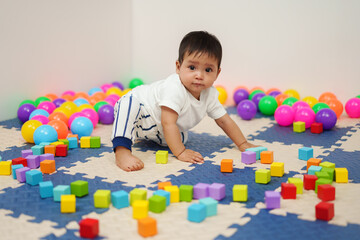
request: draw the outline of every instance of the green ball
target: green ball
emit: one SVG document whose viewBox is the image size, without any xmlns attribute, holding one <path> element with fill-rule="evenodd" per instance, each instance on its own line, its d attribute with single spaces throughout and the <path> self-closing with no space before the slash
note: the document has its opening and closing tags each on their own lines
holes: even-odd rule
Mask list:
<svg viewBox="0 0 360 240">
<path fill-rule="evenodd" d="M 144 84 L 144 82 L 139 78 L 134 78 L 130 81 L 129 86 L 129 88 L 132 89 L 136 87 Z"/>
<path fill-rule="evenodd" d="M 40 97 L 39 97 L 35 100 L 35 104 L 36 108 L 41 102 L 47 101 L 51 102 L 51 99 L 47 98 L 49 97 L 42 96 Z"/>
<path fill-rule="evenodd" d="M 268 96 L 270 95 L 262 97 L 259 103 L 259 108 L 260 112 L 264 114 L 265 115 L 270 115 L 268 116 L 274 115 L 275 112 L 278 106 L 276 99 L 272 96 Z"/>
<path fill-rule="evenodd" d="M 19 107 L 23 105 L 24 104 L 31 104 L 35 106 L 35 102 L 31 100 L 26 100 L 22 101 L 19 105 Z"/>
<path fill-rule="evenodd" d="M 356 98 L 360 98 L 360 95 L 357 95 Z"/>
<path fill-rule="evenodd" d="M 315 104 L 312 108 L 315 113 L 315 114 L 322 109 L 326 108 L 330 108 L 327 104 L 322 102 L 319 102 Z"/>
<path fill-rule="evenodd" d="M 251 92 L 250 96 L 249 94 L 249 99 L 252 100 L 252 98 L 253 98 L 255 94 L 260 93 L 266 93 L 264 91 L 260 90 L 253 90 L 255 91 Z"/>
<path fill-rule="evenodd" d="M 100 101 L 98 102 L 94 105 L 94 108 L 97 113 L 99 109 L 99 108 L 110 103 L 106 102 L 107 101 Z"/>
<path fill-rule="evenodd" d="M 294 97 L 289 97 L 285 99 L 282 103 L 282 105 L 287 105 L 292 106 L 296 101 L 297 103 L 298 99 Z"/>
</svg>

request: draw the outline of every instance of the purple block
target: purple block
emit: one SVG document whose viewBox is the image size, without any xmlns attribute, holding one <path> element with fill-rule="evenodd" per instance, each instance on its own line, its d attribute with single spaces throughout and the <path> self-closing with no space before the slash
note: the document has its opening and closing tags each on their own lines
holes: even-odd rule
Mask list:
<svg viewBox="0 0 360 240">
<path fill-rule="evenodd" d="M 32 150 L 30 149 L 26 150 L 23 150 L 21 151 L 23 159 L 24 158 L 25 158 L 30 155 L 33 155 Z"/>
<path fill-rule="evenodd" d="M 22 183 L 25 182 L 26 182 L 26 172 L 31 170 L 29 169 L 31 168 L 25 167 L 17 169 L 16 168 L 16 172 L 17 180 Z"/>
<path fill-rule="evenodd" d="M 45 160 L 54 160 L 54 154 L 48 153 L 44 154 L 41 154 L 40 157 L 40 162 L 44 161 Z"/>
<path fill-rule="evenodd" d="M 193 188 L 193 198 L 195 199 L 199 199 L 207 197 L 209 197 L 209 190 L 210 184 L 201 183 L 197 183 Z"/>
<path fill-rule="evenodd" d="M 26 157 L 28 166 L 29 168 L 34 169 L 38 168 L 40 165 L 40 156 L 38 155 L 30 155 Z"/>
<path fill-rule="evenodd" d="M 266 207 L 267 209 L 271 209 L 280 208 L 280 201 L 281 197 L 280 192 L 270 191 L 265 191 L 265 201 Z"/>
<path fill-rule="evenodd" d="M 225 198 L 225 184 L 219 183 L 214 183 L 209 186 L 209 197 L 210 197 L 218 201 L 223 200 L 221 199 Z"/>
<path fill-rule="evenodd" d="M 241 159 L 242 163 L 247 164 L 251 164 L 256 163 L 256 152 L 250 151 L 246 151 L 241 153 Z"/>
</svg>

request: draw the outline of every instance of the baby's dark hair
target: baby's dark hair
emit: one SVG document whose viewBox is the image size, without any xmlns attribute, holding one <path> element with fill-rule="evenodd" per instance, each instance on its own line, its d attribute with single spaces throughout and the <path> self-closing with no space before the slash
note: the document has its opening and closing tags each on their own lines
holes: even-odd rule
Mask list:
<svg viewBox="0 0 360 240">
<path fill-rule="evenodd" d="M 214 57 L 218 62 L 218 68 L 220 68 L 221 61 L 222 57 L 222 48 L 220 43 L 218 39 L 213 35 L 205 31 L 193 31 L 184 36 L 180 44 L 179 51 L 179 55 L 178 60 L 180 64 L 182 64 L 184 57 L 186 53 L 189 55 L 193 54 L 198 55 L 205 53 L 209 55 L 209 57 Z"/>
</svg>

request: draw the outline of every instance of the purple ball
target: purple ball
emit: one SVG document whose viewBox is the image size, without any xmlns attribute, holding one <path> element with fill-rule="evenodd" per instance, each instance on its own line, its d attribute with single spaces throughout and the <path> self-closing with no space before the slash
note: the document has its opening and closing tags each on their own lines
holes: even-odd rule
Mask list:
<svg viewBox="0 0 360 240">
<path fill-rule="evenodd" d="M 244 120 L 250 120 L 255 117 L 257 110 L 257 108 L 254 102 L 250 100 L 242 100 L 237 106 L 237 110 L 240 117 Z"/>
<path fill-rule="evenodd" d="M 252 100 L 255 104 L 258 110 L 260 100 L 267 94 L 260 92 L 258 93 L 257 93 L 253 96 Z"/>
<path fill-rule="evenodd" d="M 248 99 L 249 95 L 249 92 L 245 89 L 239 89 L 235 91 L 233 97 L 235 104 L 237 105 L 243 100 L 244 100 Z"/>
<path fill-rule="evenodd" d="M 124 90 L 124 87 L 122 83 L 116 81 L 112 83 L 113 86 L 119 88 L 119 89 Z"/>
<path fill-rule="evenodd" d="M 56 107 L 60 107 L 65 101 L 66 103 L 66 100 L 62 98 L 58 98 L 54 100 L 53 99 L 53 103 L 54 103 Z"/>
<path fill-rule="evenodd" d="M 273 91 L 268 94 L 269 95 L 275 97 L 280 94 L 282 93 L 279 91 Z"/>
<path fill-rule="evenodd" d="M 20 121 L 24 123 L 25 122 L 29 120 L 29 117 L 31 114 L 36 108 L 33 104 L 27 103 L 22 105 L 18 108 L 17 115 Z"/>
<path fill-rule="evenodd" d="M 114 120 L 114 107 L 108 104 L 101 106 L 98 111 L 99 119 L 100 123 L 105 124 L 112 124 Z"/>
<path fill-rule="evenodd" d="M 333 128 L 336 124 L 337 120 L 337 116 L 335 112 L 331 109 L 325 108 L 318 111 L 315 117 L 315 121 L 323 124 L 323 129 L 325 130 L 329 130 Z"/>
</svg>

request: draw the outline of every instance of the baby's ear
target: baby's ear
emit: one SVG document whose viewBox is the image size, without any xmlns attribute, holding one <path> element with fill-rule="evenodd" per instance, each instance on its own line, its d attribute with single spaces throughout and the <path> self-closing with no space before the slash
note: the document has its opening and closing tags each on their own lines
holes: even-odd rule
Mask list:
<svg viewBox="0 0 360 240">
<path fill-rule="evenodd" d="M 217 77 L 218 77 L 221 71 L 221 70 L 220 66 L 218 70 Z"/>
<path fill-rule="evenodd" d="M 179 61 L 177 59 L 176 64 L 176 73 L 179 74 L 180 68 L 181 65 Z"/>
</svg>

